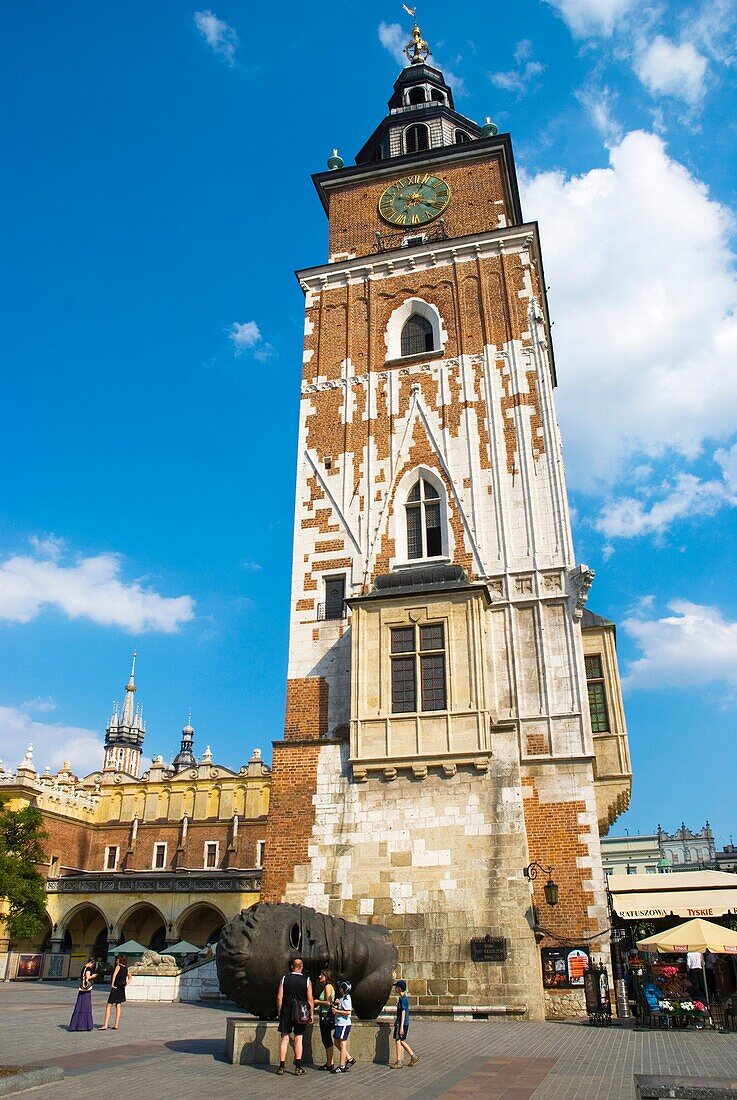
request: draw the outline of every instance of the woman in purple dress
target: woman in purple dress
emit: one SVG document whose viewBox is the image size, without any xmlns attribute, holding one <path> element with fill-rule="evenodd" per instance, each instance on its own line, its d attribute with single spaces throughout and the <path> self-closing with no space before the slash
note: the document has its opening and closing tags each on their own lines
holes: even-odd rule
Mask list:
<svg viewBox="0 0 737 1100">
<path fill-rule="evenodd" d="M 90 958 L 85 965 L 81 973 L 77 998 L 69 1027 L 69 1031 L 93 1031 L 92 1000 L 92 981 L 98 976 L 94 972 L 95 960 Z"/>
</svg>

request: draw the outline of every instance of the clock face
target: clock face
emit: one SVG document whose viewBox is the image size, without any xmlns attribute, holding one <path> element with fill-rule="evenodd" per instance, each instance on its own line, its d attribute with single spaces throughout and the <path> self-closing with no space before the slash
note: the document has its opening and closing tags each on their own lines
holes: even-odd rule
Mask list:
<svg viewBox="0 0 737 1100">
<path fill-rule="evenodd" d="M 442 214 L 448 207 L 450 200 L 450 189 L 447 183 L 433 175 L 419 174 L 404 177 L 393 183 L 383 192 L 378 205 L 379 213 L 383 220 L 393 225 L 410 227 L 424 225 Z"/>
</svg>

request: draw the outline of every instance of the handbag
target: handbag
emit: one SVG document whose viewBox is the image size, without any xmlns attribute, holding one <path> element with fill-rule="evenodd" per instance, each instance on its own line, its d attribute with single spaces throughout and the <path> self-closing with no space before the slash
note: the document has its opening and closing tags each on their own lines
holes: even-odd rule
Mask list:
<svg viewBox="0 0 737 1100">
<path fill-rule="evenodd" d="M 310 1008 L 308 1003 L 296 997 L 294 987 L 294 983 L 290 974 L 290 987 L 293 999 L 292 1004 L 292 1022 L 294 1026 L 302 1027 L 306 1025 L 310 1022 L 311 1014 Z"/>
</svg>

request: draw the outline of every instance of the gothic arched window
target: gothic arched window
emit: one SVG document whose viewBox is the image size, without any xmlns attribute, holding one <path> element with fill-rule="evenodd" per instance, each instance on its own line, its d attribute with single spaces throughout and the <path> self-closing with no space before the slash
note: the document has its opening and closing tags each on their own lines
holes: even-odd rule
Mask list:
<svg viewBox="0 0 737 1100">
<path fill-rule="evenodd" d="M 405 133 L 405 149 L 408 154 L 423 150 L 428 149 L 430 145 L 429 136 L 429 131 L 426 125 L 418 123 L 409 127 Z"/>
<path fill-rule="evenodd" d="M 409 560 L 442 556 L 442 538 L 440 497 L 436 488 L 424 477 L 417 481 L 407 497 L 406 510 L 407 538 L 407 555 Z"/>
<path fill-rule="evenodd" d="M 455 143 L 459 143 L 457 144 L 468 142 L 471 140 L 469 136 L 465 131 L 456 128 L 455 135 Z"/>
<path fill-rule="evenodd" d="M 405 323 L 402 329 L 400 343 L 401 357 L 423 354 L 434 350 L 434 339 L 433 326 L 427 318 L 419 314 L 412 314 Z"/>
<path fill-rule="evenodd" d="M 409 90 L 408 101 L 411 104 L 420 104 L 426 102 L 426 96 L 425 89 L 421 87 L 416 87 Z"/>
</svg>

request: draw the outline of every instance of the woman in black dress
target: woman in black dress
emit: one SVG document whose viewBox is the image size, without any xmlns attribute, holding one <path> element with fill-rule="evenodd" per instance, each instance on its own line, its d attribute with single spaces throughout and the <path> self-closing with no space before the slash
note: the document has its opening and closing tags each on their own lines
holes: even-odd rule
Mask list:
<svg viewBox="0 0 737 1100">
<path fill-rule="evenodd" d="M 116 1031 L 119 1027 L 121 1012 L 121 1006 L 126 1000 L 125 988 L 129 980 L 129 974 L 125 956 L 118 955 L 111 979 L 111 989 L 105 1011 L 104 1021 L 101 1030 L 108 1029 L 111 1006 L 115 1005 L 115 1022 L 112 1028 Z"/>
</svg>

